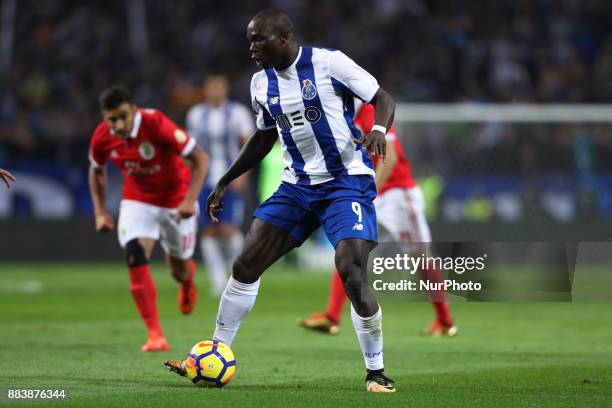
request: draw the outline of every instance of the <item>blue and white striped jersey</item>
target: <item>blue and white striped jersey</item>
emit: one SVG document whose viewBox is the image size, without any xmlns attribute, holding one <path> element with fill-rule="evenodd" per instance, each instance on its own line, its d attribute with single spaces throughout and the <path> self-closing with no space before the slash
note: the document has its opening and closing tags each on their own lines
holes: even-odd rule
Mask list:
<svg viewBox="0 0 612 408">
<path fill-rule="evenodd" d="M 206 103 L 200 103 L 192 107 L 188 112 L 186 122 L 188 132 L 208 153 L 210 158 L 208 175 L 206 181 L 206 185 L 211 187 L 215 185 L 220 178 L 237 157 L 241 148 L 241 139 L 251 136 L 254 131 L 253 119 L 247 107 L 239 103 L 227 102 L 218 108 Z"/>
<path fill-rule="evenodd" d="M 361 133 L 353 123 L 355 97 L 369 103 L 379 88 L 375 78 L 340 51 L 318 48 L 301 47 L 298 56 L 292 65 L 280 72 L 272 68 L 255 73 L 251 83 L 251 96 L 257 127 L 262 130 L 277 127 L 287 168 L 282 175 L 282 180 L 294 184 L 319 184 L 344 175 L 374 174 L 372 163 L 365 149 L 353 142 L 352 137 L 361 137 Z"/>
</svg>

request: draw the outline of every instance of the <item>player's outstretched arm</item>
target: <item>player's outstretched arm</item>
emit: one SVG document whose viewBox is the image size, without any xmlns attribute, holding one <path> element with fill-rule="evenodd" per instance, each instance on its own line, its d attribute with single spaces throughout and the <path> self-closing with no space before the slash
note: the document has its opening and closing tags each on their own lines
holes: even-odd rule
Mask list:
<svg viewBox="0 0 612 408">
<path fill-rule="evenodd" d="M 278 138 L 278 134 L 275 128 L 264 130 L 257 130 L 250 138 L 243 147 L 238 157 L 226 172 L 220 179 L 214 189 L 207 199 L 207 213 L 213 222 L 218 222 L 216 215 L 223 209 L 222 200 L 228 186 L 232 181 L 246 172 L 262 161 L 271 150 Z"/>
<path fill-rule="evenodd" d="M 4 169 L 0 168 L 0 178 L 5 184 L 7 188 L 10 188 L 12 181 L 13 183 L 16 179 L 10 172 Z"/>
<path fill-rule="evenodd" d="M 189 162 L 192 175 L 190 185 L 185 197 L 178 207 L 176 216 L 177 220 L 188 218 L 196 214 L 196 203 L 208 171 L 209 156 L 200 146 L 196 145 L 189 154 L 185 156 L 185 160 Z"/>
<path fill-rule="evenodd" d="M 387 129 L 391 127 L 394 119 L 395 107 L 395 103 L 390 94 L 380 87 L 370 102 L 375 106 L 375 125 L 381 126 Z M 363 143 L 365 148 L 372 154 L 380 156 L 384 161 L 386 158 L 386 142 L 384 132 L 377 130 L 374 127 L 371 132 L 365 135 L 364 139 L 354 139 L 355 143 Z"/>
<path fill-rule="evenodd" d="M 90 191 L 94 210 L 95 220 L 95 227 L 97 232 L 107 232 L 114 229 L 114 223 L 112 217 L 105 208 L 105 198 L 107 187 L 107 178 L 106 167 L 100 167 L 90 166 L 88 177 Z"/>
</svg>

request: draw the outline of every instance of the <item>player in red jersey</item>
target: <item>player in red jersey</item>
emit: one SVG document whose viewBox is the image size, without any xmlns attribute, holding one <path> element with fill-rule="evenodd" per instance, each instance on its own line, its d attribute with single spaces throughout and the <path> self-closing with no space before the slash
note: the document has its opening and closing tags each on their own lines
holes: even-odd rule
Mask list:
<svg viewBox="0 0 612 408">
<path fill-rule="evenodd" d="M 12 181 L 13 183 L 16 179 L 10 172 L 4 169 L 0 168 L 0 178 L 5 184 L 7 188 L 10 188 Z"/>
<path fill-rule="evenodd" d="M 431 243 L 431 234 L 424 214 L 425 204 L 421 189 L 413 178 L 411 164 L 406 158 L 393 126 L 386 135 L 387 145 L 387 157 L 385 162 L 380 161 L 377 156 L 373 158 L 376 174 L 375 179 L 378 191 L 375 203 L 380 240 L 404 243 Z M 300 319 L 299 322 L 303 327 L 332 334 L 338 333 L 341 314 L 347 298 L 339 274 L 335 270 L 332 275 L 327 311 L 315 313 L 307 318 Z M 425 335 L 440 335 L 453 336 L 458 332 L 453 322 L 445 294 L 442 290 L 430 294 L 436 317 L 433 323 L 420 334 Z M 374 108 L 370 105 L 363 105 L 354 122 L 364 132 L 368 133 L 374 124 Z M 422 279 L 437 282 L 443 282 L 442 274 L 436 269 L 420 270 Z"/>
<path fill-rule="evenodd" d="M 114 229 L 113 217 L 105 209 L 105 197 L 107 186 L 106 162 L 110 160 L 119 168 L 124 179 L 123 192 L 118 223 L 119 243 L 126 252 L 130 278 L 130 289 L 139 312 L 148 330 L 148 341 L 141 347 L 141 351 L 167 351 L 170 347 L 162 330 L 157 310 L 155 285 L 150 272 L 149 261 L 155 242 L 159 239 L 164 250 L 171 274 L 179 283 L 178 301 L 180 310 L 183 314 L 191 313 L 198 298 L 194 282 L 195 272 L 195 263 L 191 258 L 194 251 L 197 228 L 197 199 L 207 172 L 208 156 L 189 135 L 158 110 L 140 109 L 131 103 L 129 93 L 125 87 L 115 85 L 103 91 L 100 96 L 100 105 L 103 121 L 96 128 L 90 143 L 90 159 L 89 182 L 95 215 L 95 227 L 97 232 L 107 232 Z"/>
</svg>

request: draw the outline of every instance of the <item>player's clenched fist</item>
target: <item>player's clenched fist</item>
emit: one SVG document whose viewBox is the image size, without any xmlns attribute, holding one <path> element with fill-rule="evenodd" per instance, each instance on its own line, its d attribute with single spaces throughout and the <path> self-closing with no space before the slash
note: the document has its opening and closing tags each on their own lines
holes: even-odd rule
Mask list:
<svg viewBox="0 0 612 408">
<path fill-rule="evenodd" d="M 185 200 L 177 207 L 176 220 L 178 223 L 180 220 L 189 218 L 195 215 L 197 211 L 195 201 L 191 200 Z"/>
<path fill-rule="evenodd" d="M 114 230 L 114 223 L 111 215 L 106 212 L 101 213 L 96 213 L 95 218 L 95 224 L 96 232 L 108 232 Z"/>
<path fill-rule="evenodd" d="M 215 187 L 211 194 L 207 197 L 207 206 L 206 210 L 208 215 L 212 222 L 218 222 L 218 218 L 217 215 L 222 211 L 223 207 L 223 198 L 225 195 L 227 189 L 227 185 L 222 184 L 218 183 Z"/>
<path fill-rule="evenodd" d="M 366 134 L 362 139 L 353 138 L 353 141 L 357 144 L 363 144 L 364 148 L 371 154 L 381 157 L 384 161 L 386 157 L 386 143 L 385 134 L 380 131 L 376 130 Z"/>
</svg>

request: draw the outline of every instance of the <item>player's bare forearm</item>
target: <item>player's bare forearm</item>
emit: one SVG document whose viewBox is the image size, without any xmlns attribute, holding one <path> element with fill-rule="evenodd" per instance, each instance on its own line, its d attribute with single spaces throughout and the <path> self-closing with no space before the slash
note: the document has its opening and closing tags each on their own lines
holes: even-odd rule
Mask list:
<svg viewBox="0 0 612 408">
<path fill-rule="evenodd" d="M 378 191 L 387 182 L 391 175 L 398 161 L 397 153 L 394 150 L 392 141 L 386 141 L 386 147 L 387 155 L 385 161 L 380 160 L 377 164 L 375 171 L 375 183 Z"/>
<path fill-rule="evenodd" d="M 233 191 L 240 192 L 244 192 L 247 184 L 250 172 L 251 171 L 248 171 L 243 174 L 235 179 L 232 183 L 230 187 Z"/>
<path fill-rule="evenodd" d="M 105 167 L 96 168 L 90 165 L 88 177 L 89 185 L 94 209 L 95 227 L 96 231 L 101 232 L 107 232 L 114 229 L 114 223 L 111 215 L 107 211 L 105 207 L 105 198 L 107 186 L 107 176 Z"/>
<path fill-rule="evenodd" d="M 90 166 L 88 175 L 89 187 L 93 205 L 94 211 L 96 214 L 105 212 L 105 198 L 107 187 L 107 176 L 105 167 L 98 167 Z"/>
<path fill-rule="evenodd" d="M 387 153 L 385 135 L 382 129 L 376 129 L 376 125 L 385 127 L 386 129 L 390 128 L 393 122 L 395 109 L 395 103 L 391 96 L 383 89 L 379 88 L 370 103 L 374 105 L 375 109 L 375 125 L 371 131 L 362 138 L 352 138 L 356 144 L 363 144 L 363 147 L 371 154 L 379 156 L 385 162 Z"/>
<path fill-rule="evenodd" d="M 257 130 L 244 146 L 239 155 L 235 161 L 221 178 L 217 185 L 228 185 L 235 179 L 250 170 L 263 160 L 273 147 L 279 135 L 275 128 L 266 130 Z"/>
<path fill-rule="evenodd" d="M 200 146 L 196 145 L 192 150 L 185 158 L 189 162 L 192 175 L 190 185 L 184 200 L 196 201 L 200 193 L 208 171 L 209 159 L 208 155 Z"/>
<path fill-rule="evenodd" d="M 375 124 L 379 125 L 384 126 L 388 129 L 392 126 L 394 118 L 395 110 L 395 102 L 390 94 L 380 87 L 373 98 L 371 102 L 375 107 Z"/>
<path fill-rule="evenodd" d="M 207 153 L 199 146 L 196 145 L 192 150 L 185 158 L 191 169 L 192 176 L 189 188 L 182 202 L 178 206 L 175 218 L 178 223 L 180 220 L 189 218 L 193 216 L 197 213 L 197 207 L 196 202 L 207 174 L 209 158 Z"/>
</svg>

